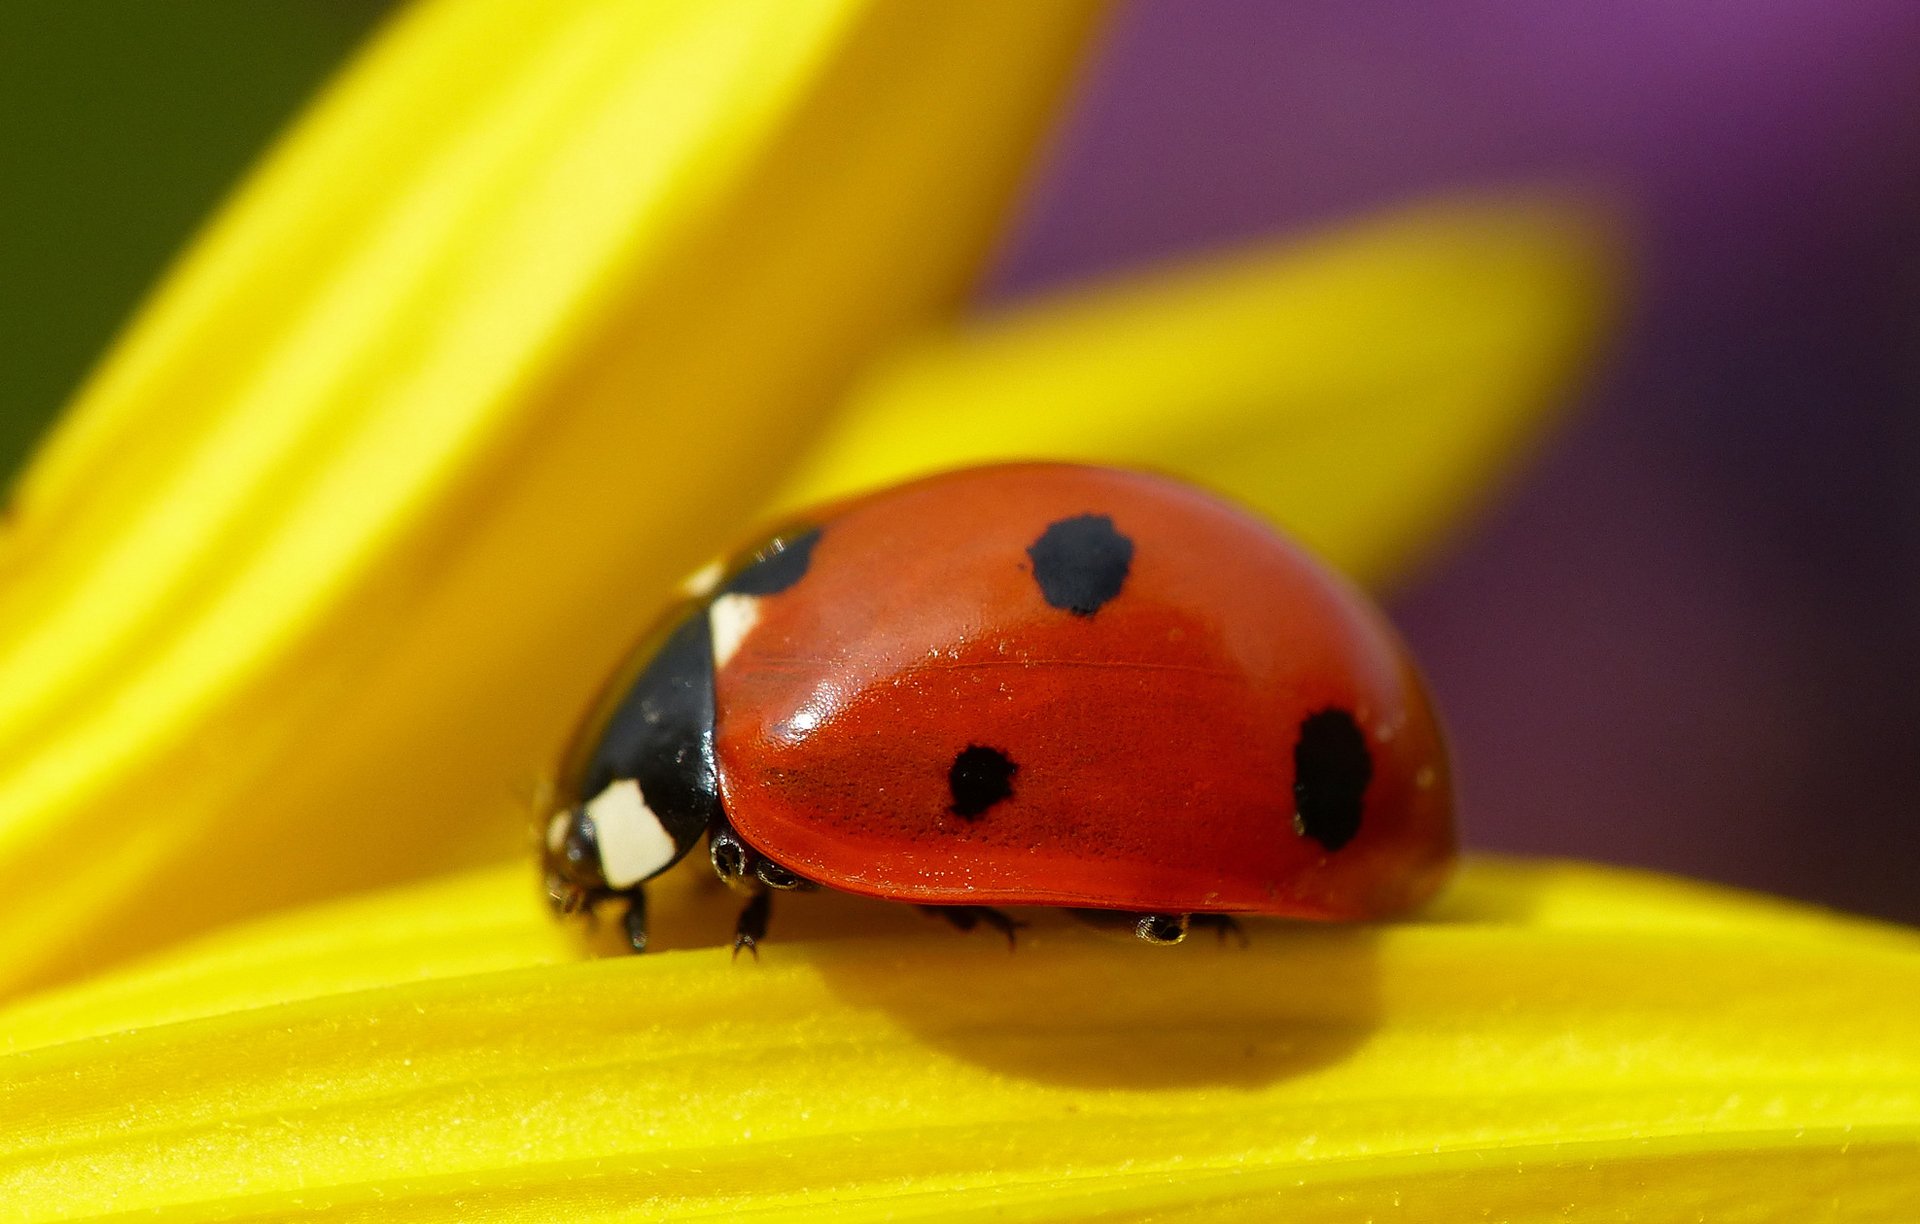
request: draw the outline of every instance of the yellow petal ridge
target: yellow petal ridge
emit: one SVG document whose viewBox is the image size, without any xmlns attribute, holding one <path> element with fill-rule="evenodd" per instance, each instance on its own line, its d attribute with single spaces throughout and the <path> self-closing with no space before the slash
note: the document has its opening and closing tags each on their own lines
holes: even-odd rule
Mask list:
<svg viewBox="0 0 1920 1224">
<path fill-rule="evenodd" d="M 1359 1209 L 1414 1218 L 1611 1219 L 1884 1220 L 1920 1194 L 1920 934 L 1674 881 L 1585 866 L 1477 860 L 1426 921 L 1370 928 L 1251 923 L 1248 948 L 1197 940 L 1174 950 L 1112 942 L 1039 914 L 1018 948 L 933 927 L 904 908 L 830 895 L 792 899 L 758 963 L 703 944 L 729 929 L 730 899 L 686 872 L 659 891 L 659 915 L 680 950 L 584 961 L 563 945 L 521 865 L 272 918 L 0 1013 L 0 1076 L 15 1124 L 0 1135 L 0 1197 L 28 1220 L 166 1208 L 187 1219 L 267 1218 L 300 1210 L 340 1219 L 700 1218 L 1121 1220 L 1219 1219 L 1351 1220 Z"/>
<path fill-rule="evenodd" d="M 1567 397 L 1611 312 L 1615 277 L 1612 225 L 1591 209 L 1545 198 L 1491 197 L 1422 203 L 1323 235 L 1248 245 L 1168 268 L 1071 288 L 923 338 L 871 372 L 816 439 L 778 500 L 787 508 L 940 468 L 1011 458 L 1066 458 L 1158 468 L 1211 485 L 1267 513 L 1345 571 L 1378 585 L 1473 507 Z"/>
<path fill-rule="evenodd" d="M 438 0 L 407 10 L 300 124 L 169 279 L 26 474 L 0 537 L 0 993 L 279 903 L 500 857 L 521 837 L 522 809 L 572 723 L 662 593 L 733 534 L 824 406 L 875 348 L 955 307 L 1088 30 L 1092 5 L 906 6 L 863 0 L 636 5 L 619 0 Z"/>
</svg>

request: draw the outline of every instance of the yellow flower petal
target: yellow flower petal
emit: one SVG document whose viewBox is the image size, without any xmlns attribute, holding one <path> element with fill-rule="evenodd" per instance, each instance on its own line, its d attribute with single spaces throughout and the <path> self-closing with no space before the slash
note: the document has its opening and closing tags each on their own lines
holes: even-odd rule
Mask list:
<svg viewBox="0 0 1920 1224">
<path fill-rule="evenodd" d="M 1610 303 L 1609 245 L 1591 214 L 1538 202 L 1492 200 L 1425 205 L 1328 236 L 1237 250 L 1188 266 L 1072 290 L 927 340 L 874 371 L 817 440 L 779 500 L 789 507 L 938 468 L 996 459 L 1045 456 L 1157 467 L 1200 480 L 1267 512 L 1340 567 L 1378 583 L 1482 495 L 1516 449 L 1533 438 L 1588 356 Z"/>
<path fill-rule="evenodd" d="M 614 0 L 440 0 L 408 12 L 310 115 L 171 278 L 23 481 L 0 546 L 0 989 L 67 973 L 270 904 L 498 856 L 521 835 L 521 811 L 570 724 L 669 583 L 729 539 L 823 405 L 876 347 L 954 305 L 1089 24 L 1087 3 L 977 6 L 756 0 L 661 6 Z"/>
<path fill-rule="evenodd" d="M 11 1126 L 0 1135 L 0 1196 L 26 1220 L 173 1207 L 184 1218 L 264 1218 L 303 1210 L 354 1219 L 680 1218 L 761 1214 L 789 1219 L 1405 1219 L 1889 1221 L 1920 1198 L 1920 935 L 1704 888 L 1590 867 L 1475 862 L 1428 922 L 1370 929 L 1252 923 L 1249 948 L 1199 941 L 1168 951 L 1110 942 L 1042 915 L 1017 949 L 932 928 L 903 908 L 829 895 L 792 899 L 759 963 L 710 948 L 568 963 L 521 867 L 285 916 L 0 1015 L 15 1052 L 0 1057 Z M 730 900 L 683 872 L 658 900 L 663 927 L 683 946 L 726 930 Z"/>
</svg>

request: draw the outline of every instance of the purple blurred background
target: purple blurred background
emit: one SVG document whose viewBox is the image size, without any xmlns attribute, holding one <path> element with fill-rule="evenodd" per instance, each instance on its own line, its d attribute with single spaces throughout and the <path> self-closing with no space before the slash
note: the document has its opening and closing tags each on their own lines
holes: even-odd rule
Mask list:
<svg viewBox="0 0 1920 1224">
<path fill-rule="evenodd" d="M 1154 0 L 1127 7 L 992 286 L 998 296 L 1248 236 L 1305 228 L 1444 189 L 1512 183 L 1588 185 L 1627 205 L 1638 228 L 1631 318 L 1577 415 L 1454 554 L 1415 579 L 1391 607 L 1429 670 L 1453 732 L 1472 845 L 1649 865 L 1920 921 L 1920 424 L 1920 4 L 1804 0 L 1708 5 L 1653 0 L 1597 6 L 1459 1 L 1423 6 L 1347 1 Z"/>
</svg>

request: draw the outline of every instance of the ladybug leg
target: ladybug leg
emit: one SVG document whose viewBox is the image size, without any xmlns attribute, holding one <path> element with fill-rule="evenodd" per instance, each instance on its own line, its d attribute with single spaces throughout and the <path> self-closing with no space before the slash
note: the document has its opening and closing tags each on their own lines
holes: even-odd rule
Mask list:
<svg viewBox="0 0 1920 1224">
<path fill-rule="evenodd" d="M 1250 947 L 1250 939 L 1241 925 L 1232 915 L 1221 913 L 1196 913 L 1188 916 L 1190 929 L 1213 929 L 1216 933 L 1218 941 L 1224 945 L 1229 936 L 1235 939 L 1240 947 L 1245 948 Z"/>
<path fill-rule="evenodd" d="M 944 906 L 924 905 L 918 907 L 923 913 L 943 919 L 962 932 L 970 932 L 982 924 L 997 930 L 1006 937 L 1010 950 L 1016 945 L 1016 932 L 1027 925 L 997 909 L 981 906 Z"/>
<path fill-rule="evenodd" d="M 1075 919 L 1104 932 L 1129 936 L 1157 945 L 1179 944 L 1186 937 L 1191 915 L 1184 914 L 1143 913 L 1077 908 L 1068 911 Z"/>
<path fill-rule="evenodd" d="M 746 844 L 728 824 L 718 821 L 709 832 L 710 861 L 716 874 L 722 881 L 738 891 L 753 892 L 768 889 L 783 891 L 810 890 L 818 886 L 788 868 L 761 854 Z"/>
<path fill-rule="evenodd" d="M 719 822 L 709 831 L 709 858 L 716 876 L 731 888 L 740 889 L 748 887 L 747 882 L 751 875 L 753 852 L 725 822 Z"/>
<path fill-rule="evenodd" d="M 595 906 L 601 901 L 616 894 L 604 888 L 596 889 L 565 880 L 556 873 L 548 872 L 545 878 L 545 888 L 549 905 L 556 914 L 565 916 L 583 913 L 590 923 L 594 916 Z"/>
<path fill-rule="evenodd" d="M 1005 936 L 1010 952 L 1016 945 L 1016 931 L 1025 927 L 1025 923 L 1016 920 L 998 909 L 987 907 L 975 907 L 978 921 L 998 931 Z"/>
<path fill-rule="evenodd" d="M 757 947 L 767 933 L 773 891 L 810 890 L 818 886 L 788 868 L 761 854 L 744 842 L 722 815 L 709 829 L 709 854 L 711 865 L 720 880 L 736 891 L 748 894 L 749 899 L 737 919 L 734 941 L 734 956 L 744 949 L 758 956 Z"/>
<path fill-rule="evenodd" d="M 1135 916 L 1133 930 L 1136 937 L 1151 944 L 1164 945 L 1178 944 L 1185 939 L 1191 917 L 1186 914 L 1140 914 Z"/>
<path fill-rule="evenodd" d="M 646 950 L 648 940 L 646 896 L 643 889 L 636 887 L 621 895 L 626 898 L 627 906 L 623 919 L 623 924 L 629 943 L 636 954 Z"/>
<path fill-rule="evenodd" d="M 779 891 L 807 891 L 817 887 L 814 883 L 799 876 L 784 866 L 762 856 L 755 859 L 753 865 L 753 873 L 756 880 L 767 888 Z"/>
<path fill-rule="evenodd" d="M 962 933 L 971 932 L 976 926 L 979 918 L 972 907 L 956 906 L 920 905 L 916 907 L 924 914 L 944 920 Z"/>
<path fill-rule="evenodd" d="M 770 916 L 771 892 L 763 889 L 755 892 L 741 912 L 737 920 L 734 940 L 733 953 L 735 960 L 743 948 L 758 957 L 757 946 L 766 936 Z"/>
</svg>

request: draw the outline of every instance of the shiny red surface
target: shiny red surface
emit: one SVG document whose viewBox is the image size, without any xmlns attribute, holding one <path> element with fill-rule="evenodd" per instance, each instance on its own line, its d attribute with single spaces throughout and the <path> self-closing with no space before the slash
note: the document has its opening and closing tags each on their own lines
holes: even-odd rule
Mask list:
<svg viewBox="0 0 1920 1224">
<path fill-rule="evenodd" d="M 1391 628 L 1361 595 L 1253 517 L 1202 492 L 1153 475 L 1058 465 L 1014 465 L 947 474 L 836 506 L 827 520 L 804 579 L 760 603 L 757 622 L 717 676 L 717 748 L 724 802 L 736 829 L 755 847 L 811 879 L 848 891 L 922 903 L 1074 906 L 1135 910 L 1251 912 L 1321 918 L 1363 918 L 1393 913 L 1423 901 L 1441 883 L 1452 857 L 1451 789 L 1443 745 L 1421 684 Z M 1350 711 L 1365 733 L 1374 763 L 1358 835 L 1332 853 L 1294 830 L 1293 747 L 1302 718 L 1333 705 Z M 1048 606 L 1033 579 L 1026 550 L 1052 521 L 1089 512 L 1109 515 L 1136 548 L 1119 596 L 1086 618 Z M 971 821 L 952 814 L 948 772 L 957 753 L 974 744 L 997 748 L 1017 764 L 1012 796 Z"/>
</svg>

